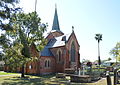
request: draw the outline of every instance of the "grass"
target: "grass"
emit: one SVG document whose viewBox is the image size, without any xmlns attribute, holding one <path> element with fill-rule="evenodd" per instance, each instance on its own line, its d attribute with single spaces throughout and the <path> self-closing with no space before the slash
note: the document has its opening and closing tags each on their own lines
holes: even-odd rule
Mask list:
<svg viewBox="0 0 120 85">
<path fill-rule="evenodd" d="M 7 75 L 14 74 L 18 74 L 16 73 L 10 73 L 1 71 L 0 74 L 1 75 Z"/>
<path fill-rule="evenodd" d="M 25 78 L 21 78 L 20 75 L 12 75 L 10 76 L 1 76 L 0 79 L 0 85 L 107 85 L 106 78 L 100 80 L 95 82 L 89 83 L 78 83 L 70 82 L 70 77 L 62 78 L 56 78 L 55 75 L 51 75 L 41 76 L 36 76 L 26 75 L 26 77 Z M 1 71 L 0 74 L 2 74 Z M 10 73 L 5 73 L 8 74 Z M 113 81 L 113 76 L 112 79 Z"/>
<path fill-rule="evenodd" d="M 32 76 L 28 75 L 24 78 L 22 78 L 19 76 L 15 76 L 11 75 L 13 76 L 6 76 L 0 77 L 0 85 L 50 85 L 46 82 L 49 80 L 49 77 L 45 77 L 44 79 L 44 77 Z"/>
<path fill-rule="evenodd" d="M 0 77 L 0 85 L 106 85 L 106 80 L 102 81 L 100 81 L 93 83 L 75 83 L 71 82 L 73 83 L 69 82 L 70 78 L 69 77 L 63 78 L 57 78 L 53 75 L 49 76 L 32 76 L 28 75 L 24 78 L 20 78 L 20 76 L 16 75 L 18 76 L 14 75 L 15 76 L 11 75 L 13 76 L 6 76 Z"/>
</svg>

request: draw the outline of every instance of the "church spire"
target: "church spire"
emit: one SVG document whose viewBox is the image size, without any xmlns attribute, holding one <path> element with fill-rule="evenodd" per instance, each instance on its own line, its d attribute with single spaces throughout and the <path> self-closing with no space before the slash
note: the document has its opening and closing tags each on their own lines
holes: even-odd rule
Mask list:
<svg viewBox="0 0 120 85">
<path fill-rule="evenodd" d="M 60 31 L 59 22 L 57 12 L 57 8 L 55 3 L 55 11 L 53 23 L 52 30 Z"/>
</svg>

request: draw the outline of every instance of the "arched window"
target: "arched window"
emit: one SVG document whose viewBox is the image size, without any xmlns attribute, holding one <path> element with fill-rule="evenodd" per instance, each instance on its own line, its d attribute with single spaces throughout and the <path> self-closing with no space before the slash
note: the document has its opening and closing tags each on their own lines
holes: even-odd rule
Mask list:
<svg viewBox="0 0 120 85">
<path fill-rule="evenodd" d="M 45 68 L 49 68 L 50 66 L 50 60 L 45 60 Z"/>
<path fill-rule="evenodd" d="M 74 42 L 72 42 L 71 47 L 71 62 L 75 62 L 75 46 Z"/>
<path fill-rule="evenodd" d="M 47 60 L 45 60 L 45 67 L 47 67 Z"/>
<path fill-rule="evenodd" d="M 50 60 L 48 60 L 48 67 L 50 67 Z"/>
</svg>

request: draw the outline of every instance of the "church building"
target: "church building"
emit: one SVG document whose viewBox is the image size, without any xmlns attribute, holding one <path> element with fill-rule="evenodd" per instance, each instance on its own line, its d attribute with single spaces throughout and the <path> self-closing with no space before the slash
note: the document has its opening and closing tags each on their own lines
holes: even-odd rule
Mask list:
<svg viewBox="0 0 120 85">
<path fill-rule="evenodd" d="M 48 41 L 47 45 L 44 48 L 41 52 L 38 52 L 33 44 L 31 47 L 31 51 L 33 55 L 37 55 L 38 59 L 38 61 L 30 62 L 26 65 L 25 69 L 25 73 L 28 74 L 45 74 L 61 72 L 65 72 L 66 69 L 70 69 L 79 68 L 80 66 L 80 54 L 79 52 L 80 46 L 77 40 L 77 38 L 75 34 L 74 30 L 72 30 L 72 33 L 68 34 L 64 34 L 61 30 L 59 24 L 58 16 L 57 12 L 57 8 L 55 8 L 55 12 L 53 22 L 52 29 L 48 34 L 46 38 Z"/>
<path fill-rule="evenodd" d="M 77 38 L 75 34 L 74 30 L 72 30 L 72 33 L 68 34 L 64 34 L 60 29 L 58 17 L 57 10 L 57 8 L 55 8 L 55 12 L 53 22 L 52 29 L 49 34 L 48 34 L 46 38 L 48 41 L 47 45 L 44 48 L 40 53 L 39 51 L 39 62 L 35 63 L 35 62 L 28 66 L 30 68 L 26 69 L 26 73 L 44 74 L 59 72 L 65 72 L 65 70 L 71 68 L 75 68 L 75 67 L 79 68 L 80 64 L 80 54 L 79 52 L 80 46 L 77 40 Z"/>
</svg>

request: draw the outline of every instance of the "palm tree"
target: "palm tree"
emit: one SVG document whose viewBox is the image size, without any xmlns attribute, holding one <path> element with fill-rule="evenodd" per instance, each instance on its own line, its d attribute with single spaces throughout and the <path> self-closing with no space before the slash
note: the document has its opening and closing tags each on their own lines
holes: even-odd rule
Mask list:
<svg viewBox="0 0 120 85">
<path fill-rule="evenodd" d="M 102 42 L 102 34 L 95 34 L 95 38 L 98 42 L 98 60 L 99 68 L 101 63 L 100 56 L 100 51 L 99 44 L 101 40 Z"/>
</svg>

